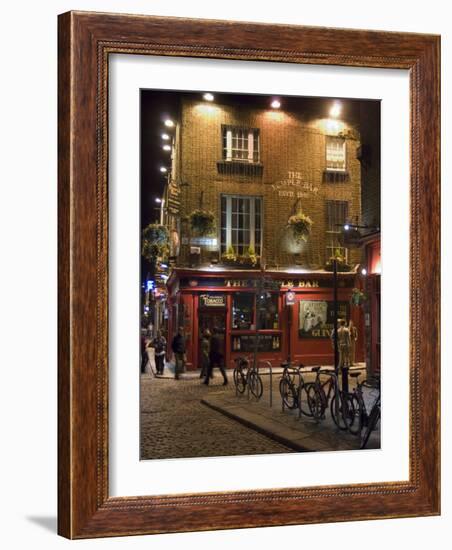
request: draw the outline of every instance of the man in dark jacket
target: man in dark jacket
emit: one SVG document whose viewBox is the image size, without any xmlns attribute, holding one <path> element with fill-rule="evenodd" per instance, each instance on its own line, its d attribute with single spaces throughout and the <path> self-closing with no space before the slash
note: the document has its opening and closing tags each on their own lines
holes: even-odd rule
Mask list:
<svg viewBox="0 0 452 550">
<path fill-rule="evenodd" d="M 186 349 L 185 344 L 184 331 L 183 327 L 179 327 L 177 334 L 174 337 L 172 341 L 172 350 L 174 354 L 175 360 L 175 379 L 178 380 L 180 373 L 184 372 L 185 368 L 185 357 Z"/>
<path fill-rule="evenodd" d="M 213 335 L 210 340 L 209 365 L 207 371 L 206 377 L 203 383 L 207 385 L 209 384 L 209 379 L 211 378 L 213 369 L 216 365 L 219 369 L 223 376 L 224 381 L 223 385 L 227 385 L 228 381 L 224 366 L 223 347 L 223 343 L 222 339 L 220 335 L 220 330 L 214 327 L 213 331 Z"/>
</svg>

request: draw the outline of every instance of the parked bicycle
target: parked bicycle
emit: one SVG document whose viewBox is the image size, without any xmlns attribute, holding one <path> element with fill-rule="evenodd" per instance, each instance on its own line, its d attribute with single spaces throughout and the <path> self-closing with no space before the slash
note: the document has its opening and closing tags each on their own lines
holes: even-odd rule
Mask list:
<svg viewBox="0 0 452 550">
<path fill-rule="evenodd" d="M 360 373 L 351 373 L 349 377 L 355 378 L 357 383 L 355 388 L 348 394 L 348 399 L 352 404 L 354 413 L 353 417 L 349 416 L 345 418 L 349 432 L 354 435 L 358 435 L 361 439 L 361 448 L 365 448 L 372 432 L 376 428 L 381 416 L 380 399 L 380 380 L 377 378 L 367 379 L 362 382 L 359 382 Z M 364 392 L 365 388 L 369 390 L 368 397 L 374 397 L 372 405 L 368 413 Z"/>
<path fill-rule="evenodd" d="M 256 399 L 260 399 L 263 393 L 263 383 L 257 366 L 251 363 L 250 359 L 246 357 L 239 357 L 235 359 L 236 365 L 233 372 L 233 379 L 237 393 L 243 394 L 247 387 L 252 394 Z"/>
<path fill-rule="evenodd" d="M 291 366 L 289 363 L 282 363 L 283 373 L 280 381 L 279 388 L 281 396 L 283 411 L 285 407 L 292 410 L 298 408 L 299 410 L 299 417 L 302 414 L 312 417 L 311 411 L 308 405 L 308 390 L 309 384 L 306 384 L 302 375 L 303 364 L 298 367 Z"/>
<path fill-rule="evenodd" d="M 338 377 L 334 371 L 322 369 L 321 367 L 315 367 L 311 370 L 316 373 L 315 381 L 308 387 L 308 404 L 313 417 L 317 420 L 321 420 L 325 418 L 325 413 L 329 406 L 332 419 L 337 427 L 342 430 L 347 430 L 348 427 L 347 418 L 354 418 L 355 414 L 352 401 L 349 397 L 349 394 L 344 393 L 340 388 L 338 382 Z M 325 378 L 323 381 L 322 376 Z"/>
</svg>

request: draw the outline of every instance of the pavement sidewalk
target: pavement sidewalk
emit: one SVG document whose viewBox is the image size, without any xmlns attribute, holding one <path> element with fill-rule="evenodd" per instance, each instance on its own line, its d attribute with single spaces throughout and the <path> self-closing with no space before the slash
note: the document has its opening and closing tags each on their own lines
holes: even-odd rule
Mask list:
<svg viewBox="0 0 452 550">
<path fill-rule="evenodd" d="M 336 427 L 328 409 L 323 420 L 317 421 L 311 418 L 304 416 L 299 417 L 298 410 L 282 410 L 282 403 L 278 388 L 279 375 L 273 381 L 273 398 L 271 407 L 269 398 L 270 388 L 269 379 L 264 377 L 264 393 L 259 401 L 252 397 L 248 398 L 246 393 L 236 395 L 234 386 L 231 384 L 231 391 L 220 394 L 213 394 L 205 396 L 201 402 L 212 409 L 223 414 L 264 435 L 296 451 L 308 452 L 321 451 L 358 450 L 360 446 L 360 441 L 358 437 Z M 380 449 L 380 435 L 379 430 L 372 434 L 367 446 L 368 449 Z"/>
</svg>

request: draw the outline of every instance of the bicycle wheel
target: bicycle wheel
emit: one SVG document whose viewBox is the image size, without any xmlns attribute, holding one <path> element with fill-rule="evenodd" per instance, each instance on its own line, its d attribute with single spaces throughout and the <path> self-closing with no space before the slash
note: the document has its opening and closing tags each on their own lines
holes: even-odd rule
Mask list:
<svg viewBox="0 0 452 550">
<path fill-rule="evenodd" d="M 309 388 L 314 385 L 311 381 L 310 383 L 304 384 L 305 383 L 300 384 L 298 391 L 298 403 L 300 414 L 304 414 L 305 416 L 312 417 L 313 415 L 309 405 L 308 394 Z"/>
<path fill-rule="evenodd" d="M 294 409 L 297 405 L 297 396 L 294 390 L 292 385 L 287 378 L 282 378 L 280 381 L 280 391 L 281 397 L 285 407 L 289 409 Z"/>
<path fill-rule="evenodd" d="M 246 381 L 245 377 L 241 368 L 234 368 L 233 378 L 237 391 L 242 394 L 244 393 L 246 385 Z"/>
<path fill-rule="evenodd" d="M 363 449 L 365 448 L 372 432 L 376 427 L 380 419 L 381 411 L 379 403 L 375 403 L 370 413 L 367 427 L 366 427 L 360 448 Z"/>
<path fill-rule="evenodd" d="M 263 391 L 263 385 L 262 380 L 258 373 L 254 371 L 250 373 L 248 380 L 249 385 L 251 393 L 258 399 L 260 399 L 262 395 Z"/>
<path fill-rule="evenodd" d="M 325 397 L 322 390 L 319 390 L 313 383 L 309 388 L 307 392 L 307 398 L 308 406 L 312 416 L 317 420 L 323 419 L 326 408 L 325 403 Z"/>
<path fill-rule="evenodd" d="M 357 397 L 353 394 L 348 394 L 342 397 L 346 405 L 343 412 L 343 417 L 346 424 L 347 428 L 352 435 L 357 435 L 361 432 L 362 426 L 363 403 L 361 404 Z"/>
<path fill-rule="evenodd" d="M 345 419 L 349 413 L 344 409 L 344 402 L 345 404 L 345 409 L 347 409 L 347 400 L 344 401 L 340 395 L 339 400 L 336 411 L 336 402 L 337 396 L 336 394 L 331 398 L 330 409 L 331 415 L 334 422 L 337 427 L 341 430 L 347 430 L 347 425 Z"/>
</svg>

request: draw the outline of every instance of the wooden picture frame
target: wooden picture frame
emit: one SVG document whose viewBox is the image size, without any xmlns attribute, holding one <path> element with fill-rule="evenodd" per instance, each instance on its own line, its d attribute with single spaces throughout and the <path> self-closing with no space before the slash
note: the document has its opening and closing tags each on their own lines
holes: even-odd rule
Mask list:
<svg viewBox="0 0 452 550">
<path fill-rule="evenodd" d="M 430 35 L 199 20 L 82 12 L 70 12 L 59 16 L 59 148 L 58 173 L 59 240 L 58 397 L 59 401 L 58 454 L 58 533 L 69 538 L 78 538 L 298 524 L 431 515 L 440 514 L 440 341 L 440 235 L 440 37 Z M 108 133 L 107 100 L 109 55 L 114 53 L 230 59 L 402 69 L 409 70 L 411 119 L 410 178 L 410 448 L 408 481 L 280 489 L 136 497 L 109 497 L 108 484 L 108 196 L 107 159 Z"/>
</svg>

